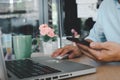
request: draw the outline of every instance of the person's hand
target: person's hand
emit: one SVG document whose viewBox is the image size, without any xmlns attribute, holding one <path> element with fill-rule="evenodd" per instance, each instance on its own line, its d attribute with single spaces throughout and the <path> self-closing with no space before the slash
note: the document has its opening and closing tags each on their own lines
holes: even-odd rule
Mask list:
<svg viewBox="0 0 120 80">
<path fill-rule="evenodd" d="M 68 45 L 62 48 L 57 49 L 51 56 L 54 57 L 56 57 L 60 55 L 61 56 L 65 55 L 67 52 L 71 51 L 70 55 L 68 57 L 69 59 L 73 58 L 78 57 L 82 54 L 81 53 L 78 47 L 76 46 L 70 45 Z"/>
<path fill-rule="evenodd" d="M 97 43 L 99 42 L 91 42 L 90 45 L 90 47 L 85 46 L 81 44 L 77 44 L 77 45 L 79 48 L 80 50 L 81 48 L 81 52 L 90 57 L 93 59 L 100 61 L 108 62 L 111 61 L 120 61 L 120 44 L 119 43 L 111 42 Z"/>
</svg>

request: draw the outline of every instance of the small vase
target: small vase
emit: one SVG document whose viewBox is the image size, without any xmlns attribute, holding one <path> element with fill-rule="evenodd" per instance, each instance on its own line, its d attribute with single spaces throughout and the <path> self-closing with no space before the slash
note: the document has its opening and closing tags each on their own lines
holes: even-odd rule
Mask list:
<svg viewBox="0 0 120 80">
<path fill-rule="evenodd" d="M 53 41 L 49 40 L 48 42 L 41 41 L 42 45 L 41 44 L 42 48 L 42 52 L 45 54 L 43 55 L 51 55 L 58 47 L 58 41 Z"/>
</svg>

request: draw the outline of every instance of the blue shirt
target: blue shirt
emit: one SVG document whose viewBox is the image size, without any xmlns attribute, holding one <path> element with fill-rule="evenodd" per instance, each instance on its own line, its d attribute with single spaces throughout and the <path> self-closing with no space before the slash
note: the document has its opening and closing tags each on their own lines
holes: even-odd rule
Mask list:
<svg viewBox="0 0 120 80">
<path fill-rule="evenodd" d="M 88 37 L 86 38 L 89 39 L 90 39 L 94 41 L 99 42 L 111 41 L 120 43 L 120 5 L 118 1 L 119 0 L 104 0 L 101 4 L 99 9 L 98 10 L 98 14 L 96 22 L 92 29 L 91 28 L 90 33 Z"/>
</svg>

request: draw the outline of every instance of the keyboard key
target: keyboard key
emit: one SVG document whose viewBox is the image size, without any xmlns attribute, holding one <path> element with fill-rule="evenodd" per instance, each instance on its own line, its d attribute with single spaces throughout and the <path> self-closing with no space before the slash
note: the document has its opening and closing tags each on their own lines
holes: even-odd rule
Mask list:
<svg viewBox="0 0 120 80">
<path fill-rule="evenodd" d="M 10 71 L 19 78 L 21 79 L 25 78 L 29 78 L 30 77 L 43 75 L 47 74 L 60 72 L 61 71 L 52 68 L 44 65 L 42 64 L 36 63 L 29 59 L 24 59 L 26 60 L 21 60 L 7 61 L 6 62 L 7 69 Z"/>
</svg>

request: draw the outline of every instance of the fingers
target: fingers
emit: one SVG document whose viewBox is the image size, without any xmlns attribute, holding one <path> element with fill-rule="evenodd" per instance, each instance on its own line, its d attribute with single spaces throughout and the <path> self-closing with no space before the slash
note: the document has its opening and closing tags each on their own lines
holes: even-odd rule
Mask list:
<svg viewBox="0 0 120 80">
<path fill-rule="evenodd" d="M 74 58 L 75 56 L 76 55 L 72 53 L 67 57 L 70 59 Z"/>
<path fill-rule="evenodd" d="M 92 59 L 97 60 L 96 57 L 95 57 L 91 55 L 87 52 L 83 50 L 80 51 L 87 56 Z"/>
<path fill-rule="evenodd" d="M 68 53 L 69 52 L 71 52 L 72 53 L 70 49 L 66 48 L 60 48 L 58 49 L 50 56 L 55 57 L 56 57 L 60 55 L 61 56 L 62 56 Z"/>
<path fill-rule="evenodd" d="M 77 44 L 78 47 L 79 47 L 79 49 L 81 49 L 81 51 L 83 51 L 84 54 L 90 57 L 92 56 L 97 59 L 99 56 L 100 55 L 100 51 L 95 50 L 81 44 Z M 85 54 L 86 52 L 87 54 Z M 89 54 L 89 55 L 88 55 Z M 90 55 L 91 55 L 91 56 Z"/>
<path fill-rule="evenodd" d="M 66 48 L 65 48 L 60 55 L 61 56 L 63 56 L 68 53 L 69 54 L 73 53 L 72 52 L 72 51 Z"/>
<path fill-rule="evenodd" d="M 64 49 L 60 48 L 58 49 L 54 52 L 53 53 L 51 56 L 53 57 L 57 57 L 59 55 L 64 51 L 62 50 Z"/>
<path fill-rule="evenodd" d="M 104 43 L 95 42 L 91 42 L 90 45 L 91 48 L 96 49 L 107 49 L 108 47 L 107 43 L 106 42 Z"/>
</svg>

